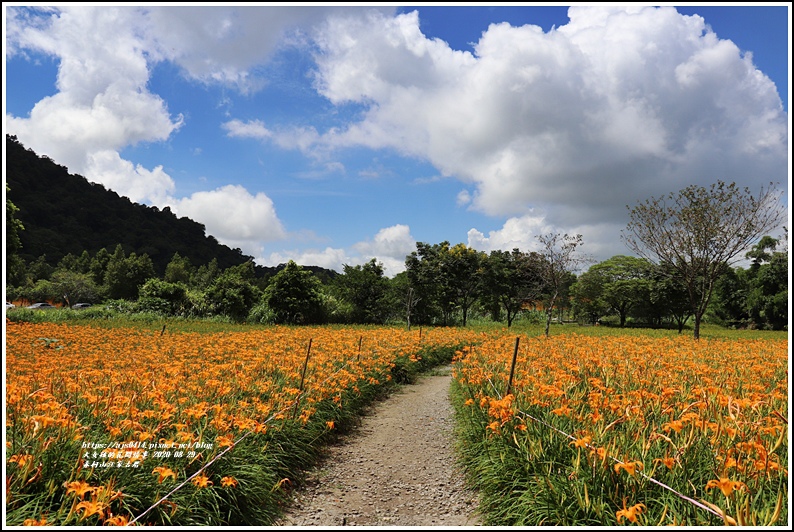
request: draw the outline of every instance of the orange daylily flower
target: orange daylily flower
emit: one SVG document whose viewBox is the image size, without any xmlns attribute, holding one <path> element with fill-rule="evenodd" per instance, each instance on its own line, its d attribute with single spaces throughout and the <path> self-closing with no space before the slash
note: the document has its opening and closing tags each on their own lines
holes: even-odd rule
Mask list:
<svg viewBox="0 0 794 532">
<path fill-rule="evenodd" d="M 616 516 L 618 523 L 621 523 L 624 518 L 629 520 L 632 523 L 636 523 L 639 515 L 645 511 L 646 507 L 643 503 L 639 503 L 628 508 L 625 507 L 625 501 L 624 503 L 624 509 L 616 511 Z"/>
<path fill-rule="evenodd" d="M 97 514 L 101 520 L 104 516 L 104 510 L 107 506 L 107 504 L 101 501 L 83 501 L 75 507 L 76 512 L 77 511 L 83 510 L 83 513 L 80 519 L 84 519 L 92 515 Z"/>
<path fill-rule="evenodd" d="M 221 479 L 221 486 L 224 487 L 236 487 L 238 486 L 238 482 L 234 477 L 226 476 Z"/>
<path fill-rule="evenodd" d="M 631 461 L 633 462 L 618 463 L 614 465 L 614 469 L 615 473 L 619 473 L 621 469 L 625 471 L 632 476 L 634 476 L 637 470 L 643 470 L 643 464 L 638 461 Z"/>
<path fill-rule="evenodd" d="M 16 454 L 9 457 L 9 463 L 17 463 L 20 467 L 24 467 L 24 465 L 33 459 L 33 456 L 29 454 L 24 454 L 20 455 Z"/>
<path fill-rule="evenodd" d="M 216 441 L 220 447 L 230 447 L 234 445 L 234 440 L 230 437 L 225 435 L 223 436 L 217 436 Z"/>
<path fill-rule="evenodd" d="M 672 470 L 675 464 L 675 459 L 672 457 L 667 456 L 669 457 L 654 459 L 654 463 L 661 463 L 667 467 L 668 469 Z"/>
<path fill-rule="evenodd" d="M 176 480 L 177 476 L 176 472 L 175 472 L 166 466 L 158 466 L 153 469 L 153 474 L 159 475 L 158 479 L 158 483 L 162 483 L 165 478 L 170 477 Z"/>
<path fill-rule="evenodd" d="M 127 526 L 129 522 L 129 518 L 124 516 L 112 516 L 105 520 L 104 523 L 105 526 Z"/>
<path fill-rule="evenodd" d="M 675 420 L 670 422 L 664 423 L 662 426 L 662 430 L 665 432 L 675 431 L 676 433 L 680 433 L 683 428 L 683 422 L 680 420 Z"/>
<path fill-rule="evenodd" d="M 785 433 L 790 381 L 782 371 L 789 354 L 787 339 L 714 339 L 696 344 L 674 338 L 584 336 L 566 333 L 547 338 L 522 337 L 514 378 L 512 403 L 491 402 L 495 384 L 508 382 L 505 353 L 513 352 L 515 336 L 448 329 L 406 333 L 392 327 L 369 331 L 323 328 L 250 330 L 159 335 L 136 328 L 7 322 L 6 348 L 7 380 L 6 399 L 23 422 L 7 428 L 18 441 L 34 441 L 42 434 L 53 441 L 37 446 L 32 458 L 6 459 L 28 469 L 51 461 L 54 451 L 75 441 L 91 442 L 96 426 L 114 441 L 171 439 L 186 442 L 208 436 L 217 449 L 216 435 L 238 438 L 243 426 L 259 434 L 281 422 L 293 423 L 290 406 L 300 394 L 296 412 L 300 414 L 325 401 L 345 405 L 353 394 L 368 394 L 368 378 L 380 383 L 388 380 L 392 355 L 409 358 L 424 345 L 451 345 L 476 344 L 476 356 L 461 356 L 453 365 L 453 376 L 471 395 L 467 408 L 486 415 L 494 408 L 486 433 L 526 430 L 520 413 L 535 407 L 562 424 L 558 428 L 577 427 L 570 448 L 580 450 L 586 433 L 605 447 L 585 451 L 596 468 L 616 466 L 609 456 L 629 457 L 650 455 L 649 462 L 661 472 L 661 465 L 680 467 L 675 454 L 679 446 L 672 441 L 689 431 L 693 443 L 712 446 L 718 474 L 709 486 L 732 493 L 744 485 L 721 480 L 737 471 L 765 487 L 789 475 L 784 462 L 773 454 L 778 436 Z M 56 336 L 67 349 L 59 356 L 32 360 L 28 352 L 38 339 Z M 109 494 L 78 481 L 68 495 L 76 505 L 86 499 L 112 504 Z M 620 522 L 631 525 L 631 513 L 642 522 L 648 511 L 622 504 Z M 161 482 L 183 478 L 183 471 L 173 472 L 164 465 L 152 475 Z M 307 362 L 305 350 L 284 347 L 307 343 L 312 336 L 316 342 Z M 8 498 L 19 498 L 23 481 L 7 486 Z M 76 469 L 91 467 L 82 460 L 66 478 L 84 478 Z M 568 418 L 555 417 L 550 410 L 564 406 L 569 409 Z M 108 524 L 122 520 L 102 508 Z M 636 463 L 616 467 L 630 474 Z M 650 439 L 657 431 L 669 445 Z M 297 387 L 307 363 L 302 389 Z M 681 522 L 681 516 L 670 515 L 670 521 Z M 167 366 L 162 364 L 163 354 L 169 353 Z M 219 478 L 219 487 L 233 488 Z M 165 512 L 171 511 L 170 503 L 161 504 Z M 623 438 L 627 429 L 637 437 Z M 84 505 L 77 517 L 91 510 Z M 213 433 L 200 432 L 203 425 Z M 206 459 L 198 453 L 195 462 Z"/>
<path fill-rule="evenodd" d="M 328 430 L 333 430 L 335 427 L 335 422 L 332 420 L 326 422 L 326 426 Z"/>
<path fill-rule="evenodd" d="M 598 448 L 591 450 L 591 454 L 592 454 L 596 455 L 598 459 L 604 461 L 607 456 L 607 452 L 606 448 L 602 447 L 598 447 Z"/>
<path fill-rule="evenodd" d="M 726 497 L 729 497 L 735 490 L 746 489 L 746 485 L 742 482 L 738 481 L 732 481 L 729 479 L 724 477 L 717 480 L 711 480 L 707 482 L 706 489 L 707 491 L 715 487 L 718 487 Z"/>
<path fill-rule="evenodd" d="M 194 478 L 190 481 L 199 488 L 207 487 L 213 484 L 206 475 L 202 474 Z"/>
<path fill-rule="evenodd" d="M 97 488 L 90 485 L 84 481 L 74 481 L 69 483 L 65 483 L 63 486 L 67 488 L 66 495 L 73 492 L 82 499 L 86 493 L 90 493 L 95 491 Z"/>
<path fill-rule="evenodd" d="M 575 446 L 576 448 L 587 447 L 590 443 L 592 439 L 592 437 L 588 435 L 573 441 L 569 444 Z"/>
</svg>

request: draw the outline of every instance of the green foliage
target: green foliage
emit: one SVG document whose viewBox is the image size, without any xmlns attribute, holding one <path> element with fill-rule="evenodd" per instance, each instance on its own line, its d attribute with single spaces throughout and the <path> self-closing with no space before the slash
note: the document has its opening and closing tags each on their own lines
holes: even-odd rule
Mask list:
<svg viewBox="0 0 794 532">
<path fill-rule="evenodd" d="M 748 289 L 746 306 L 748 314 L 756 326 L 780 331 L 786 327 L 788 319 L 788 276 L 789 272 L 788 255 L 785 251 L 775 251 L 779 241 L 766 236 L 747 256 L 754 259 L 748 273 Z M 768 254 L 765 250 L 772 250 Z"/>
<path fill-rule="evenodd" d="M 134 299 L 138 297 L 139 289 L 147 280 L 155 276 L 154 268 L 151 259 L 145 254 L 139 256 L 133 252 L 127 257 L 120 243 L 109 259 L 104 277 L 104 283 L 109 297 L 115 299 Z"/>
<path fill-rule="evenodd" d="M 28 278 L 31 282 L 35 282 L 39 280 L 47 280 L 55 270 L 54 266 L 50 265 L 45 254 L 43 254 L 36 258 L 28 267 Z"/>
<path fill-rule="evenodd" d="M 177 282 L 168 282 L 155 278 L 151 278 L 142 285 L 139 291 L 139 307 L 161 312 L 167 315 L 187 315 L 190 311 L 189 301 L 187 295 L 187 288 L 184 284 Z"/>
<path fill-rule="evenodd" d="M 616 314 L 618 325 L 645 323 L 656 327 L 676 325 L 680 332 L 694 314 L 696 337 L 703 318 L 729 326 L 784 329 L 788 320 L 788 255 L 778 240 L 766 235 L 745 255 L 754 262 L 749 269 L 730 269 L 731 258 L 755 242 L 761 231 L 781 220 L 776 191 L 769 188 L 756 198 L 732 185 L 719 182 L 709 189 L 693 186 L 661 199 L 652 199 L 632 209 L 627 242 L 640 256 L 653 255 L 660 263 L 647 271 L 648 260 L 616 255 L 577 278 L 570 271 L 579 260 L 573 253 L 581 243 L 580 236 L 541 235 L 541 253 L 493 251 L 489 256 L 463 245 L 417 243 L 416 250 L 405 258 L 405 271 L 388 280 L 376 258 L 357 266 L 345 265 L 343 274 L 315 266 L 300 267 L 314 278 L 308 285 L 293 272 L 294 263 L 272 268 L 257 266 L 238 250 L 231 250 L 205 234 L 203 226 L 186 218 L 178 218 L 169 210 L 134 204 L 103 188 L 24 148 L 14 136 L 7 136 L 6 298 L 65 303 L 141 298 L 138 307 L 156 313 L 223 320 L 283 323 L 405 323 L 411 325 L 447 325 L 506 320 L 508 327 L 541 301 L 546 309 L 547 327 L 554 313 L 561 318 L 573 299 L 579 321 L 593 323 L 610 314 Z M 184 293 L 163 293 L 164 288 L 138 293 L 149 278 L 184 287 Z M 657 233 L 665 236 L 651 249 Z M 267 295 L 260 307 L 258 290 Z"/>
<path fill-rule="evenodd" d="M 708 318 L 716 323 L 729 327 L 746 327 L 749 322 L 749 316 L 747 311 L 748 281 L 747 270 L 736 268 L 728 271 L 715 282 L 714 299 L 709 309 Z"/>
<path fill-rule="evenodd" d="M 623 237 L 629 248 L 640 256 L 654 258 L 676 270 L 687 289 L 689 296 L 691 313 L 694 317 L 694 338 L 699 338 L 701 321 L 710 303 L 716 281 L 741 254 L 748 251 L 751 246 L 767 232 L 778 228 L 785 218 L 785 210 L 780 200 L 781 192 L 771 185 L 754 197 L 747 188 L 741 189 L 734 183 L 718 181 L 707 188 L 693 184 L 665 197 L 648 199 L 629 210 L 630 221 Z"/>
<path fill-rule="evenodd" d="M 142 296 L 136 301 L 136 313 L 148 313 L 155 314 L 162 317 L 173 315 L 171 303 L 167 300 L 158 297 Z"/>
<path fill-rule="evenodd" d="M 21 249 L 20 232 L 24 230 L 24 226 L 16 217 L 19 210 L 17 206 L 8 198 L 8 194 L 10 190 L 7 181 L 5 184 L 7 197 L 6 202 L 6 225 L 5 229 L 6 233 L 6 245 L 7 251 L 12 253 L 17 252 Z"/>
<path fill-rule="evenodd" d="M 100 290 L 93 281 L 92 275 L 85 273 L 79 273 L 74 271 L 64 270 L 59 270 L 54 272 L 51 278 L 51 282 L 59 299 L 64 300 L 69 306 L 79 303 L 95 303 L 99 301 L 100 297 Z"/>
<path fill-rule="evenodd" d="M 9 254 L 6 258 L 6 286 L 8 287 L 24 285 L 27 281 L 27 269 L 24 261 L 18 254 Z"/>
<path fill-rule="evenodd" d="M 609 304 L 603 298 L 604 285 L 606 281 L 604 276 L 599 271 L 590 269 L 579 276 L 571 291 L 574 302 L 573 306 L 575 315 L 583 322 L 594 325 L 604 316 L 609 312 L 610 308 Z"/>
<path fill-rule="evenodd" d="M 367 324 L 382 324 L 386 322 L 390 311 L 387 305 L 388 280 L 384 276 L 383 265 L 373 258 L 363 265 L 343 265 L 344 274 L 335 279 L 334 283 L 344 300 L 348 304 L 343 311 L 340 304 L 335 310 L 336 316 L 348 320 L 352 323 Z"/>
<path fill-rule="evenodd" d="M 247 323 L 251 323 L 267 325 L 272 325 L 276 323 L 276 315 L 265 302 L 260 300 L 260 302 L 256 303 L 251 309 L 246 320 Z"/>
<path fill-rule="evenodd" d="M 175 283 L 188 284 L 193 276 L 195 269 L 187 257 L 181 257 L 177 251 L 166 266 L 163 280 L 170 283 Z"/>
<path fill-rule="evenodd" d="M 261 291 L 251 281 L 244 272 L 247 270 L 227 270 L 215 279 L 204 293 L 204 298 L 207 310 L 210 315 L 225 315 L 235 321 L 245 321 L 251 309 L 261 296 Z"/>
<path fill-rule="evenodd" d="M 285 267 L 272 278 L 263 295 L 264 301 L 273 312 L 277 324 L 303 324 L 322 323 L 324 316 L 324 310 L 322 306 L 320 281 L 309 271 L 304 269 L 293 261 L 289 261 Z"/>
<path fill-rule="evenodd" d="M 585 316 L 590 323 L 596 323 L 600 317 L 612 312 L 618 316 L 620 326 L 624 326 L 631 311 L 642 306 L 650 298 L 652 263 L 646 259 L 618 255 L 592 266 L 580 276 L 577 282 L 578 286 L 574 290 L 577 310 Z"/>
<path fill-rule="evenodd" d="M 339 294 L 339 290 L 335 288 L 332 283 L 332 286 L 322 286 L 320 292 L 320 305 L 323 310 L 324 321 L 328 323 L 341 324 L 356 324 L 354 317 L 355 310 L 352 303 Z"/>
<path fill-rule="evenodd" d="M 497 309 L 491 313 L 498 315 L 498 309 L 503 308 L 506 314 L 507 326 L 510 327 L 525 305 L 533 304 L 539 301 L 543 290 L 542 267 L 542 258 L 537 252 L 525 253 L 516 248 L 511 252 L 495 250 L 484 260 L 484 299 Z"/>
</svg>

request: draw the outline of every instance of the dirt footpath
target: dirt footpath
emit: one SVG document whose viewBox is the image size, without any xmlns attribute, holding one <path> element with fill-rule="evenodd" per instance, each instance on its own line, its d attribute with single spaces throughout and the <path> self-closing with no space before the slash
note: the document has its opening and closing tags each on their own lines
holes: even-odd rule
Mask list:
<svg viewBox="0 0 794 532">
<path fill-rule="evenodd" d="M 453 410 L 449 400 L 450 371 L 448 367 L 422 377 L 413 385 L 406 385 L 389 398 L 375 405 L 358 428 L 329 448 L 323 464 L 309 474 L 305 488 L 296 491 L 294 508 L 276 526 L 474 526 L 482 524 L 476 514 L 476 495 L 465 487 L 461 473 L 456 466 L 453 448 Z"/>
</svg>

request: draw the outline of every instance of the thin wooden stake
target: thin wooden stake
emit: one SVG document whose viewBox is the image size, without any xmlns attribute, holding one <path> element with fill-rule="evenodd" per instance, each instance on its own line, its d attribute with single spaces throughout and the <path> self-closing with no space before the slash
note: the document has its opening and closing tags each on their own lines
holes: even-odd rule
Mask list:
<svg viewBox="0 0 794 532">
<path fill-rule="evenodd" d="M 517 336 L 516 339 L 514 351 L 512 361 L 509 378 L 506 394 L 508 396 L 511 392 L 512 384 L 517 357 L 519 347 L 519 343 L 520 337 Z"/>
<path fill-rule="evenodd" d="M 306 359 L 305 359 L 303 368 L 301 378 L 299 389 L 299 393 L 296 399 L 295 409 L 293 413 L 293 420 L 295 419 L 299 405 L 301 395 L 303 394 L 303 390 L 305 379 L 312 343 L 312 338 L 310 338 L 307 349 Z"/>
<path fill-rule="evenodd" d="M 163 335 L 166 329 L 166 324 L 164 324 L 161 331 L 160 336 L 164 336 Z"/>
</svg>

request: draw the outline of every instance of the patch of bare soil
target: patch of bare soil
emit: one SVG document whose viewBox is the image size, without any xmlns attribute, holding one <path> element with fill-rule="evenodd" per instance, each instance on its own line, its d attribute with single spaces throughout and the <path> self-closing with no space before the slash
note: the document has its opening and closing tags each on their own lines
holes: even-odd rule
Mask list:
<svg viewBox="0 0 794 532">
<path fill-rule="evenodd" d="M 404 386 L 385 400 L 374 405 L 359 427 L 328 448 L 322 464 L 308 474 L 306 485 L 296 490 L 292 507 L 276 526 L 436 526 L 449 527 L 482 525 L 476 513 L 476 495 L 465 486 L 461 471 L 457 468 L 453 446 L 453 409 L 449 399 L 450 371 L 447 367 L 420 378 L 416 384 Z"/>
</svg>

